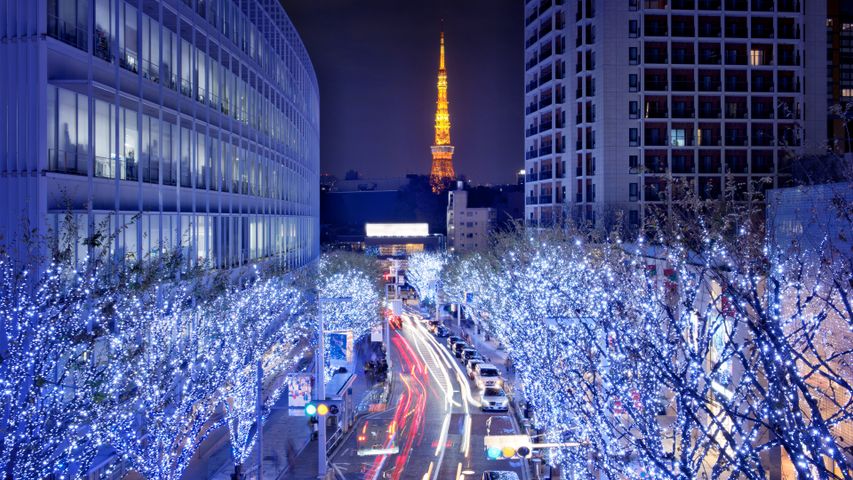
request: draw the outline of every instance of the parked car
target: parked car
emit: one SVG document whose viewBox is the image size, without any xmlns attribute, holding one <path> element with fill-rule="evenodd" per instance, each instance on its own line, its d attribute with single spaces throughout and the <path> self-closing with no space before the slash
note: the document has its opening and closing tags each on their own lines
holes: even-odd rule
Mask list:
<svg viewBox="0 0 853 480">
<path fill-rule="evenodd" d="M 443 338 L 450 336 L 450 330 L 444 326 L 443 325 L 439 325 L 434 333 L 436 337 Z"/>
<path fill-rule="evenodd" d="M 502 387 L 493 388 L 487 387 L 483 392 L 481 396 L 481 410 L 486 411 L 502 411 L 504 412 L 508 411 L 509 403 L 508 399 Z"/>
<path fill-rule="evenodd" d="M 461 358 L 462 352 L 464 350 L 471 347 L 467 342 L 463 341 L 454 344 L 451 350 L 452 350 L 453 355 L 457 358 Z"/>
<path fill-rule="evenodd" d="M 484 360 L 479 358 L 471 358 L 466 363 L 466 368 L 469 379 L 474 379 L 475 369 L 476 365 L 481 364 L 479 363 L 484 363 Z"/>
<path fill-rule="evenodd" d="M 451 349 L 452 349 L 455 343 L 464 341 L 461 337 L 454 335 L 450 335 L 452 336 L 447 337 L 447 346 Z"/>
<path fill-rule="evenodd" d="M 467 360 L 475 355 L 479 355 L 476 349 L 472 347 L 468 347 L 468 348 L 463 349 L 460 355 L 460 358 L 464 364 Z"/>
<path fill-rule="evenodd" d="M 485 471 L 482 475 L 481 480 L 519 480 L 519 477 L 517 473 L 513 471 L 498 471 L 491 470 Z"/>
<path fill-rule="evenodd" d="M 487 363 L 480 363 L 475 368 L 474 380 L 478 388 L 482 390 L 491 387 L 502 387 L 502 381 L 499 371 L 495 365 Z"/>
</svg>

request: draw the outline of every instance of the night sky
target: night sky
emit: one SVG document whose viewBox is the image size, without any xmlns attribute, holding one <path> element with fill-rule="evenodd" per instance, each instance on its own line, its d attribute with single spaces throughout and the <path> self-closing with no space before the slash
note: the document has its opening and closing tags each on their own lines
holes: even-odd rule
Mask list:
<svg viewBox="0 0 853 480">
<path fill-rule="evenodd" d="M 363 177 L 393 177 L 413 173 L 428 174 L 431 162 L 429 147 L 432 143 L 441 21 L 444 17 L 451 123 L 451 141 L 455 145 L 454 164 L 457 175 L 465 175 L 475 184 L 515 182 L 515 172 L 523 167 L 523 1 L 514 0 L 281 0 L 306 45 L 318 75 L 321 89 L 321 170 L 342 179 L 347 170 L 354 169 Z"/>
</svg>

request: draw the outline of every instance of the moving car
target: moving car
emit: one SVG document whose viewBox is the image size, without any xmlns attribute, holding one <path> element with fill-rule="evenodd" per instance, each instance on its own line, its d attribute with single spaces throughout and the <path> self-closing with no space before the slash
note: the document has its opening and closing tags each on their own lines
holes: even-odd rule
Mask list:
<svg viewBox="0 0 853 480">
<path fill-rule="evenodd" d="M 454 335 L 450 335 L 452 336 L 447 337 L 447 346 L 452 349 L 455 343 L 464 341 L 461 337 Z"/>
<path fill-rule="evenodd" d="M 463 350 L 467 349 L 472 347 L 466 342 L 462 341 L 454 344 L 451 350 L 453 354 L 456 358 L 461 358 Z"/>
<path fill-rule="evenodd" d="M 495 365 L 487 363 L 479 363 L 475 368 L 474 380 L 478 388 L 482 390 L 491 387 L 502 387 L 502 381 L 499 371 Z"/>
<path fill-rule="evenodd" d="M 513 471 L 498 471 L 490 470 L 483 473 L 481 480 L 519 480 L 519 477 L 517 473 Z"/>
<path fill-rule="evenodd" d="M 466 368 L 469 379 L 474 380 L 475 370 L 476 366 L 481 363 L 485 363 L 483 359 L 472 358 L 466 362 Z"/>
<path fill-rule="evenodd" d="M 437 337 L 442 338 L 450 336 L 450 330 L 444 326 L 443 325 L 439 325 L 434 333 Z"/>
<path fill-rule="evenodd" d="M 508 411 L 509 402 L 505 392 L 501 387 L 493 388 L 489 387 L 484 390 L 481 396 L 481 411 L 501 411 L 505 412 Z"/>
</svg>

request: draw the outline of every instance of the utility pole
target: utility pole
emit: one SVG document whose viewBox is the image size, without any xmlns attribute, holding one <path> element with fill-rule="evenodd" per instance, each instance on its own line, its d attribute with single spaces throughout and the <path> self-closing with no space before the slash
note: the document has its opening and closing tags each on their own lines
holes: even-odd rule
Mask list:
<svg viewBox="0 0 853 480">
<path fill-rule="evenodd" d="M 315 356 L 315 400 L 322 401 L 326 401 L 325 384 L 325 333 L 323 311 L 323 304 L 334 302 L 348 302 L 352 300 L 352 297 L 318 297 L 318 339 L 317 350 Z M 328 471 L 327 456 L 326 423 L 327 416 L 323 415 L 317 415 L 318 435 L 318 479 L 325 479 Z"/>
<path fill-rule="evenodd" d="M 317 350 L 315 361 L 316 366 L 315 387 L 315 399 L 319 401 L 325 401 L 325 374 L 324 370 L 325 356 L 325 344 L 324 323 L 322 309 L 323 299 L 321 298 L 319 303 L 318 314 L 318 322 L 319 334 Z M 326 416 L 317 415 L 318 443 L 318 479 L 325 479 L 327 472 L 326 423 Z"/>
</svg>

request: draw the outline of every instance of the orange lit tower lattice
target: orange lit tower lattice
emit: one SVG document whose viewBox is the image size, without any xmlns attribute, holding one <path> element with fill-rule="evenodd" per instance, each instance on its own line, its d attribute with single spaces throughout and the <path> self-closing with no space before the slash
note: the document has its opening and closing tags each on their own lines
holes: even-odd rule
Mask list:
<svg viewBox="0 0 853 480">
<path fill-rule="evenodd" d="M 440 45 L 440 57 L 437 87 L 438 91 L 437 106 L 435 118 L 435 135 L 434 144 L 431 148 L 432 156 L 432 163 L 430 179 L 430 183 L 434 193 L 439 193 L 447 187 L 448 183 L 456 179 L 452 160 L 454 149 L 450 142 L 450 124 L 447 94 L 447 75 L 445 65 L 445 58 L 444 35 L 442 31 Z"/>
</svg>

